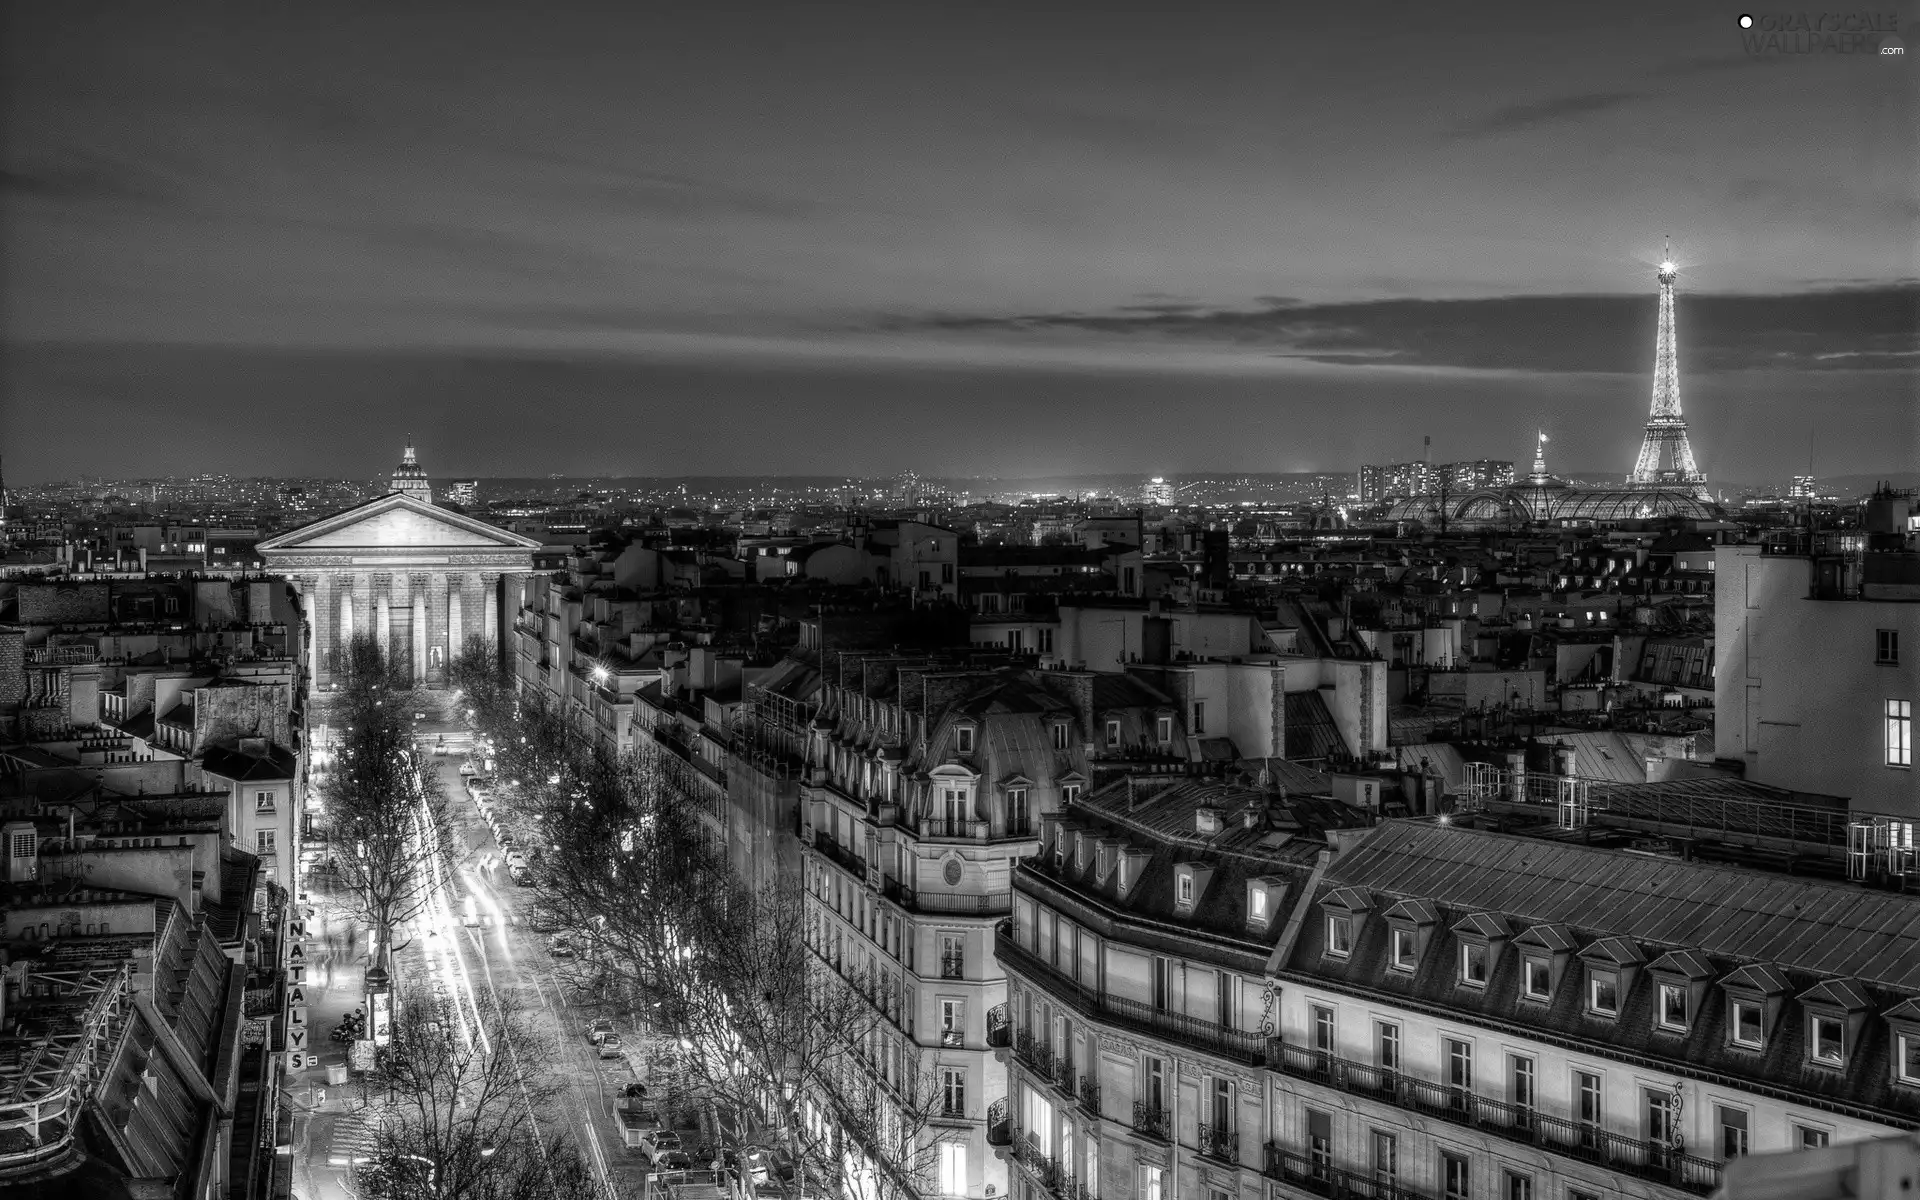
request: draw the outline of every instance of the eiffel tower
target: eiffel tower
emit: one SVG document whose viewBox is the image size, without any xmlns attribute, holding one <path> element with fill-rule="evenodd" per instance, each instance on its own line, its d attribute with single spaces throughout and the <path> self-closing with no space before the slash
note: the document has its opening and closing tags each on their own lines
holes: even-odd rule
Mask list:
<svg viewBox="0 0 1920 1200">
<path fill-rule="evenodd" d="M 1670 243 L 1657 271 L 1660 288 L 1658 333 L 1651 409 L 1642 447 L 1627 482 L 1630 488 L 1651 488 L 1690 492 L 1702 498 L 1706 497 L 1705 480 L 1695 462 L 1681 410 L 1675 331 L 1674 296 L 1677 268 L 1671 257 Z"/>
</svg>

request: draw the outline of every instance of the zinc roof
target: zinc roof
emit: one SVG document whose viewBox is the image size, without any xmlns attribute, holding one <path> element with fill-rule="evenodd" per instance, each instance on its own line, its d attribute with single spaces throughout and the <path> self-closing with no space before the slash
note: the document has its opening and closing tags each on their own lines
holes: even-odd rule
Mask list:
<svg viewBox="0 0 1920 1200">
<path fill-rule="evenodd" d="M 1681 861 L 1410 821 L 1389 821 L 1376 828 L 1357 848 L 1337 859 L 1328 875 L 1328 886 L 1363 886 L 1394 895 L 1430 898 L 1448 907 L 1499 912 L 1533 923 L 1563 922 L 1593 934 L 1612 935 L 1836 976 L 1847 976 L 1908 990 L 1920 990 L 1920 898 L 1728 866 Z"/>
</svg>

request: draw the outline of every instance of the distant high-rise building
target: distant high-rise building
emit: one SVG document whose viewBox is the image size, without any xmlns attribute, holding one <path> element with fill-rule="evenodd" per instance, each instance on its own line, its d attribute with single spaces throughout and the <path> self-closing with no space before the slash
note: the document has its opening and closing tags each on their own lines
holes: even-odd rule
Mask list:
<svg viewBox="0 0 1920 1200">
<path fill-rule="evenodd" d="M 1358 473 L 1357 491 L 1361 504 L 1374 504 L 1384 499 L 1384 468 L 1376 464 L 1366 464 L 1361 466 Z"/>
<path fill-rule="evenodd" d="M 1393 464 L 1382 468 L 1383 498 L 1398 498 L 1427 495 L 1437 490 L 1437 477 L 1431 464 L 1422 460 Z"/>
<path fill-rule="evenodd" d="M 1172 486 L 1162 477 L 1153 477 L 1149 483 L 1143 490 L 1143 501 L 1149 504 L 1164 506 L 1171 503 L 1173 492 Z"/>
<path fill-rule="evenodd" d="M 1794 475 L 1789 495 L 1793 499 L 1813 499 L 1815 495 L 1815 477 L 1811 475 Z"/>
<path fill-rule="evenodd" d="M 458 480 L 451 483 L 448 494 L 448 499 L 463 506 L 473 504 L 477 494 L 478 480 Z"/>
<path fill-rule="evenodd" d="M 1494 460 L 1482 459 L 1447 464 L 1440 469 L 1448 490 L 1461 493 L 1488 490 L 1496 490 L 1512 486 L 1516 477 L 1515 464 L 1510 460 Z"/>
</svg>

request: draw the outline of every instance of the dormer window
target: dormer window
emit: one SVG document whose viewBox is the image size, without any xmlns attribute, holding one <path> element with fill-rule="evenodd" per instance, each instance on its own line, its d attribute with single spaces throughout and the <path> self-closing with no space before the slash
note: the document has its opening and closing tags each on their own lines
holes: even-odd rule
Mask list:
<svg viewBox="0 0 1920 1200">
<path fill-rule="evenodd" d="M 1844 1067 L 1846 1060 L 1845 1023 L 1838 1013 L 1810 1012 L 1808 1019 L 1808 1037 L 1809 1055 L 1814 1063 L 1827 1066 Z"/>
<path fill-rule="evenodd" d="M 1529 956 L 1524 959 L 1522 978 L 1522 995 L 1525 999 L 1544 1002 L 1551 1000 L 1552 993 L 1550 964 L 1546 958 Z"/>
<path fill-rule="evenodd" d="M 1052 725 L 1051 733 L 1053 749 L 1066 751 L 1069 747 L 1069 726 L 1064 722 L 1057 722 Z"/>
<path fill-rule="evenodd" d="M 1439 916 L 1437 908 L 1426 900 L 1401 900 L 1387 910 L 1384 916 L 1389 927 L 1388 948 L 1389 969 L 1407 974 L 1415 971 Z"/>
<path fill-rule="evenodd" d="M 1269 919 L 1268 906 L 1268 898 L 1265 890 L 1256 885 L 1250 889 L 1249 898 L 1248 916 L 1250 921 L 1257 924 L 1263 924 Z"/>
<path fill-rule="evenodd" d="M 1657 1021 L 1660 1028 L 1672 1032 L 1686 1032 L 1689 1027 L 1688 999 L 1685 987 L 1677 984 L 1661 983 L 1658 987 Z"/>
<path fill-rule="evenodd" d="M 1191 907 L 1195 902 L 1194 881 L 1191 871 L 1182 871 L 1177 875 L 1176 884 L 1176 904 L 1182 907 Z"/>
<path fill-rule="evenodd" d="M 961 725 L 956 727 L 956 754 L 966 755 L 974 752 L 975 742 L 975 728 L 971 725 Z"/>
<path fill-rule="evenodd" d="M 1757 999 L 1732 996 L 1729 1000 L 1729 1016 L 1728 1021 L 1730 1042 L 1736 1047 L 1758 1050 L 1764 1048 L 1762 1005 Z"/>
<path fill-rule="evenodd" d="M 1156 736 L 1159 743 L 1164 745 L 1170 743 L 1173 739 L 1173 720 L 1171 716 L 1162 716 L 1156 719 Z"/>
<path fill-rule="evenodd" d="M 1118 748 L 1121 744 L 1121 736 L 1122 726 L 1119 720 L 1110 719 L 1105 724 L 1106 735 L 1106 747 L 1111 748 Z"/>
<path fill-rule="evenodd" d="M 1276 915 L 1286 891 L 1287 885 L 1282 879 L 1275 877 L 1261 877 L 1247 880 L 1247 922 L 1256 932 L 1264 933 Z"/>
<path fill-rule="evenodd" d="M 1347 958 L 1351 955 L 1352 941 L 1352 918 L 1343 914 L 1327 916 L 1327 955 L 1339 958 Z"/>
<path fill-rule="evenodd" d="M 1460 982 L 1473 987 L 1485 987 L 1488 975 L 1488 950 L 1486 944 L 1468 942 L 1461 944 L 1460 967 Z"/>
<path fill-rule="evenodd" d="M 1390 947 L 1390 966 L 1396 970 L 1410 972 L 1415 969 L 1418 957 L 1415 932 L 1410 928 L 1395 928 L 1391 930 Z"/>
<path fill-rule="evenodd" d="M 1076 784 L 1063 784 L 1061 788 L 1061 799 L 1063 806 L 1071 806 L 1079 799 L 1080 785 Z"/>
<path fill-rule="evenodd" d="M 1910 998 L 1884 1013 L 1892 1038 L 1892 1080 L 1897 1085 L 1912 1088 L 1920 1088 L 1920 1000 Z"/>
<path fill-rule="evenodd" d="M 1614 970 L 1590 968 L 1587 1010 L 1594 1015 L 1613 1017 L 1618 1015 L 1618 975 Z"/>
</svg>

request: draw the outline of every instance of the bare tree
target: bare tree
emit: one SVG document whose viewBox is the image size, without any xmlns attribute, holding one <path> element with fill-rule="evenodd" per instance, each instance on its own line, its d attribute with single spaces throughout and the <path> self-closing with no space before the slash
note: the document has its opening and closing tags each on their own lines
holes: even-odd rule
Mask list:
<svg viewBox="0 0 1920 1200">
<path fill-rule="evenodd" d="M 499 770 L 523 782 L 514 801 L 547 840 L 535 881 L 543 905 L 580 938 L 583 959 L 617 980 L 644 1008 L 657 1033 L 677 1044 L 676 1074 L 716 1108 L 754 1114 L 774 1127 L 812 1178 L 886 1200 L 913 1200 L 934 1190 L 929 1178 L 944 1132 L 936 1122 L 947 1102 L 919 1047 L 899 1032 L 904 993 L 864 964 L 844 961 L 788 894 L 746 888 L 729 870 L 722 843 L 703 825 L 688 766 L 669 751 L 649 744 L 621 756 L 574 734 L 564 718 L 533 697 L 521 696 L 475 718 L 495 735 Z"/>
<path fill-rule="evenodd" d="M 413 715 L 420 699 L 409 681 L 389 663 L 373 637 L 355 637 L 348 646 L 340 684 L 329 700 L 330 718 L 339 731 L 338 754 L 321 790 L 332 842 L 332 867 L 353 904 L 356 918 L 375 934 L 380 954 L 390 959 L 395 931 L 430 905 L 440 874 L 449 869 L 452 842 L 448 807 L 436 773 L 427 767 L 414 735 Z"/>
<path fill-rule="evenodd" d="M 372 1200 L 420 1197 L 432 1200 L 600 1200 L 601 1193 L 584 1158 L 563 1134 L 546 1135 L 535 1114 L 549 1108 L 564 1089 L 536 1064 L 552 1061 L 556 1049 L 515 1014 L 497 1009 L 474 1019 L 439 998 L 415 992 L 400 1009 L 384 1063 L 392 1097 L 375 1129 L 373 1160 L 362 1173 L 363 1193 Z"/>
</svg>

